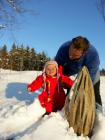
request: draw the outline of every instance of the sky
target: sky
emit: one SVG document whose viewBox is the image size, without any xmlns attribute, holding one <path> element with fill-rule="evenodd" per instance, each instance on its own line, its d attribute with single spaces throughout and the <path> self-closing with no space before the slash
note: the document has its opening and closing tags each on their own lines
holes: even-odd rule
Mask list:
<svg viewBox="0 0 105 140">
<path fill-rule="evenodd" d="M 68 122 L 65 118 L 63 108 L 62 110 L 57 112 L 53 112 L 49 115 L 45 115 L 43 118 L 37 117 L 44 113 L 43 112 L 43 111 L 40 107 L 37 101 L 37 97 L 40 92 L 41 91 L 33 92 L 33 94 L 28 93 L 26 87 L 28 83 L 32 82 L 35 77 L 40 73 L 36 71 L 17 71 L 5 70 L 1 69 L 0 72 L 0 86 L 1 84 L 0 93 L 0 140 L 6 140 L 12 138 L 15 140 L 101 140 L 105 140 L 105 88 L 105 78 L 101 77 L 100 93 L 102 98 L 103 108 L 103 114 L 99 112 L 96 112 L 95 124 L 94 125 L 92 138 L 90 139 L 88 137 L 78 136 L 74 132 L 73 128 L 69 128 Z"/>
<path fill-rule="evenodd" d="M 62 44 L 67 41 L 79 35 L 86 37 L 94 47 L 98 50 L 100 59 L 100 68 L 105 68 L 105 62 L 104 58 L 105 48 L 104 49 L 105 43 L 105 23 L 98 9 L 96 4 L 97 0 L 30 0 L 30 4 L 24 5 L 34 10 L 37 14 L 34 16 L 26 15 L 23 19 L 22 15 L 20 19 L 19 19 L 22 24 L 20 25 L 20 29 L 16 29 L 12 31 L 12 35 L 9 31 L 5 31 L 5 33 L 1 35 L 0 36 L 1 37 L 0 42 L 0 47 L 4 44 L 8 44 L 9 48 L 10 49 L 14 41 L 15 43 L 19 45 L 23 44 L 27 46 L 28 45 L 33 48 L 33 46 L 38 53 L 44 51 L 47 55 L 48 56 L 52 58 L 56 55 L 57 51 Z"/>
</svg>

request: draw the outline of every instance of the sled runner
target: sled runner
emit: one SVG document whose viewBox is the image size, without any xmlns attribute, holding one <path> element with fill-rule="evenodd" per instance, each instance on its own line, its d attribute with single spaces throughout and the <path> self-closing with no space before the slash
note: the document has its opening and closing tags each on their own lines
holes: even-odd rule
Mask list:
<svg viewBox="0 0 105 140">
<path fill-rule="evenodd" d="M 74 84 L 69 93 L 66 99 L 64 108 L 65 112 L 65 115 L 68 122 L 69 123 L 69 127 L 73 127 L 75 134 L 76 132 L 78 136 L 79 135 L 83 134 L 83 136 L 90 136 L 93 128 L 95 117 L 95 98 L 93 86 L 88 70 L 85 66 L 84 66 L 80 72 L 77 76 L 74 82 Z"/>
</svg>

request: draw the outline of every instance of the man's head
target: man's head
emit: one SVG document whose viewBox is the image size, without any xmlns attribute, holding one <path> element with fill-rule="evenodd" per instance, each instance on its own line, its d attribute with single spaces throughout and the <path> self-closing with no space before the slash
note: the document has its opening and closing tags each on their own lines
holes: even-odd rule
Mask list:
<svg viewBox="0 0 105 140">
<path fill-rule="evenodd" d="M 70 59 L 79 59 L 83 54 L 84 56 L 84 54 L 86 51 L 90 46 L 89 44 L 90 44 L 88 40 L 84 37 L 80 36 L 77 37 L 72 39 L 72 40 L 69 51 L 69 55 Z"/>
</svg>

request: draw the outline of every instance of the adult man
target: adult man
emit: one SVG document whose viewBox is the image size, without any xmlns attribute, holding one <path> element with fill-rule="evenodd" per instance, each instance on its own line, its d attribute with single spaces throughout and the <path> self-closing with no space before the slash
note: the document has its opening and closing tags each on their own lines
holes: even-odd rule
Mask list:
<svg viewBox="0 0 105 140">
<path fill-rule="evenodd" d="M 100 62 L 98 53 L 96 49 L 91 45 L 87 38 L 81 36 L 77 36 L 70 41 L 64 43 L 59 49 L 56 55 L 55 59 L 59 65 L 63 66 L 63 73 L 66 75 L 70 76 L 78 73 L 84 65 L 88 68 L 90 74 L 94 87 L 96 103 L 96 109 L 98 105 L 102 110 L 102 103 L 100 93 L 100 81 L 99 66 Z"/>
</svg>

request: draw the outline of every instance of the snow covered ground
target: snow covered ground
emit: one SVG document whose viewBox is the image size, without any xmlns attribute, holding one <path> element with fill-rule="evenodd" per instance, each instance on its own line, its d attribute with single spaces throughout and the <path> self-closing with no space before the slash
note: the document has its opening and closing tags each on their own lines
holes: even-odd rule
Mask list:
<svg viewBox="0 0 105 140">
<path fill-rule="evenodd" d="M 68 123 L 64 117 L 63 110 L 59 112 L 55 113 L 52 113 L 41 118 L 40 117 L 38 121 L 36 121 L 35 114 L 35 107 L 34 109 L 35 104 L 34 99 L 36 99 L 38 94 L 40 93 L 40 90 L 32 94 L 29 94 L 26 89 L 27 83 L 30 83 L 39 73 L 40 72 L 30 71 L 23 71 L 19 72 L 7 70 L 2 70 L 1 68 L 0 73 L 0 140 L 5 140 L 10 138 L 14 138 L 14 140 L 59 140 L 57 139 L 64 140 L 89 140 L 89 138 L 88 137 L 78 136 L 74 133 L 73 129 L 68 127 Z M 90 140 L 105 140 L 105 116 L 99 113 L 97 113 L 93 135 Z M 105 115 L 105 77 L 101 77 L 101 93 L 103 105 L 103 111 Z"/>
</svg>

